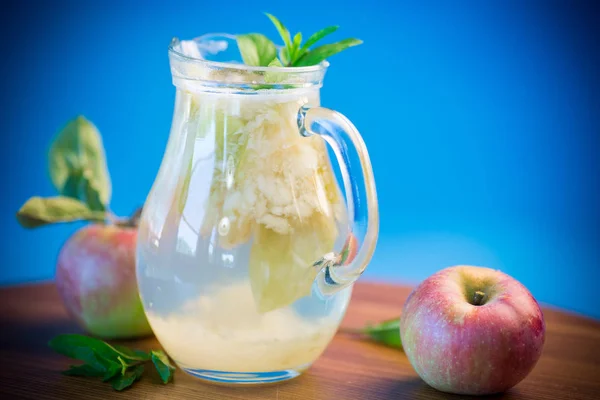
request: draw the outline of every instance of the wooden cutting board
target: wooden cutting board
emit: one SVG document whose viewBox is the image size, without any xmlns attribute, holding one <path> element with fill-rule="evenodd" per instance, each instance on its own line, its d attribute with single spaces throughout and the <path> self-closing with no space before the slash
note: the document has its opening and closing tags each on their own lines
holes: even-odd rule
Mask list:
<svg viewBox="0 0 600 400">
<path fill-rule="evenodd" d="M 320 399 L 366 400 L 387 399 L 458 399 L 462 397 L 444 394 L 429 387 L 417 376 L 402 351 L 339 333 L 319 360 L 303 375 L 293 380 L 272 386 L 231 388 L 204 383 L 178 370 L 173 384 L 162 385 L 155 374 L 148 373 L 132 387 L 122 392 L 113 391 L 109 385 L 94 379 L 63 376 L 59 373 L 73 361 L 52 352 L 46 344 L 51 337 L 63 333 L 82 333 L 69 318 L 52 283 L 0 288 L 0 399 L 205 399 L 212 400 L 245 399 L 309 400 Z M 504 395 L 493 396 L 494 399 L 600 399 L 600 321 L 594 320 L 547 308 L 543 308 L 547 324 L 547 339 L 542 356 L 536 367 L 528 377 Z M 360 281 L 355 287 L 350 306 L 342 325 L 346 327 L 359 327 L 368 322 L 375 322 L 400 315 L 403 303 L 410 292 L 409 287 Z M 155 339 L 151 337 L 142 340 L 122 342 L 127 345 L 144 349 L 160 347 Z"/>
</svg>

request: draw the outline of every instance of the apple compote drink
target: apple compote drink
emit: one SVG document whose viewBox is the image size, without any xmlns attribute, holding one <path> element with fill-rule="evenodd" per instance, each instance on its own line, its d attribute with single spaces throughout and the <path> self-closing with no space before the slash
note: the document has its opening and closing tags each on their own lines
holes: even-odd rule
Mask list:
<svg viewBox="0 0 600 400">
<path fill-rule="evenodd" d="M 149 321 L 156 336 L 172 358 L 186 370 L 249 372 L 293 369 L 300 371 L 317 358 L 332 338 L 347 306 L 351 289 L 347 288 L 336 296 L 326 298 L 320 295 L 314 283 L 318 270 L 311 265 L 327 253 L 340 249 L 348 231 L 344 200 L 332 170 L 324 141 L 319 137 L 301 137 L 297 125 L 297 111 L 304 103 L 319 104 L 318 89 L 286 90 L 255 95 L 195 92 L 180 89 L 177 93 L 175 115 L 166 157 L 155 185 L 162 193 L 152 193 L 146 206 L 148 214 L 140 227 L 139 280 Z"/>
</svg>

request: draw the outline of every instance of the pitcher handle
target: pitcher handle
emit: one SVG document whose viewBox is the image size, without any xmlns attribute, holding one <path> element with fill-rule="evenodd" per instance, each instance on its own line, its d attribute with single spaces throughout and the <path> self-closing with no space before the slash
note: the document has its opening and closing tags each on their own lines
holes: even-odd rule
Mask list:
<svg viewBox="0 0 600 400">
<path fill-rule="evenodd" d="M 350 229 L 345 245 L 339 253 L 330 253 L 325 255 L 313 265 L 321 271 L 315 279 L 322 294 L 332 294 L 350 285 L 357 280 L 366 268 L 372 257 L 376 246 L 379 230 L 379 216 L 377 196 L 372 167 L 365 143 L 355 126 L 341 113 L 322 107 L 305 105 L 298 112 L 298 126 L 301 135 L 305 137 L 319 135 L 329 144 L 336 155 L 343 179 Z M 351 255 L 356 251 L 354 258 Z"/>
</svg>

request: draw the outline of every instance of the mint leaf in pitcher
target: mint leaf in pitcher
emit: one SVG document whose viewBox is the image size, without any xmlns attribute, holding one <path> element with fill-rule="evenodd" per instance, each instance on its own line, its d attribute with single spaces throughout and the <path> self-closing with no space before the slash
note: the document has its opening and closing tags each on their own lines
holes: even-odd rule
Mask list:
<svg viewBox="0 0 600 400">
<path fill-rule="evenodd" d="M 287 28 L 278 18 L 271 14 L 265 13 L 275 27 L 283 42 L 283 46 L 279 50 L 278 59 L 283 67 L 299 67 L 316 65 L 336 54 L 351 47 L 364 43 L 360 40 L 355 38 L 348 38 L 335 43 L 327 44 L 311 49 L 319 41 L 338 30 L 339 26 L 335 25 L 324 28 L 314 33 L 302 44 L 303 34 L 299 32 L 292 36 Z M 238 35 L 238 44 L 244 63 L 248 65 L 259 66 L 268 66 L 272 59 L 277 56 L 277 50 L 275 45 L 268 39 L 264 36 L 260 35 L 260 40 L 250 39 L 246 37 L 259 34 Z M 271 54 L 274 50 L 275 55 L 269 59 L 266 56 Z M 259 57 L 263 53 L 265 57 Z"/>
<path fill-rule="evenodd" d="M 236 38 L 244 63 L 251 66 L 262 66 L 266 65 L 276 57 L 277 53 L 276 46 L 264 35 L 256 33 L 250 33 L 252 34 L 238 35 Z"/>
<path fill-rule="evenodd" d="M 339 27 L 340 26 L 331 26 L 320 30 L 309 37 L 301 49 L 303 51 L 307 51 L 309 47 L 313 46 L 317 42 L 326 36 L 336 31 Z"/>
<path fill-rule="evenodd" d="M 290 34 L 288 30 L 278 18 L 271 14 L 265 13 L 267 16 L 275 26 L 279 34 L 284 41 L 284 45 L 288 55 L 292 55 L 292 42 Z"/>
<path fill-rule="evenodd" d="M 323 45 L 307 52 L 303 54 L 303 56 L 293 62 L 295 67 L 315 65 L 346 49 L 364 43 L 360 40 L 351 38 L 350 39 L 346 39 L 336 43 Z"/>
</svg>

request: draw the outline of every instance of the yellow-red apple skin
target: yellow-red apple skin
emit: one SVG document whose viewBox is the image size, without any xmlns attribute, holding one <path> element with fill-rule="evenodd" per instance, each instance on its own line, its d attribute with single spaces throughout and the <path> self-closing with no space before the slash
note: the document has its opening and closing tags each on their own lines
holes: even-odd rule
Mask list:
<svg viewBox="0 0 600 400">
<path fill-rule="evenodd" d="M 524 285 L 505 273 L 485 267 L 460 265 L 447 268 L 432 275 L 415 288 L 405 303 L 401 317 L 400 332 L 404 350 L 411 364 L 422 379 L 431 386 L 443 392 L 472 395 L 483 395 L 505 392 L 523 380 L 533 369 L 540 358 L 545 340 L 545 323 L 542 311 L 538 303 Z M 473 291 L 483 289 L 490 297 L 485 304 L 477 306 L 469 303 L 467 296 Z"/>
<path fill-rule="evenodd" d="M 135 261 L 137 229 L 115 225 L 89 224 L 76 231 L 63 245 L 58 255 L 55 282 L 67 311 L 84 330 L 95 336 L 107 339 L 142 337 L 153 334 L 145 316 L 139 295 L 136 278 Z"/>
</svg>

